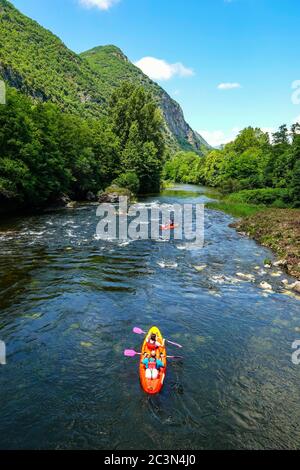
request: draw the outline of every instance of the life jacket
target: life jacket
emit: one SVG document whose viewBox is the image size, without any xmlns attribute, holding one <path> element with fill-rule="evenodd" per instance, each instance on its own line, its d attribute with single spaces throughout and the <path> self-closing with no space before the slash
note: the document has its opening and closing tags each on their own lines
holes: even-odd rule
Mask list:
<svg viewBox="0 0 300 470">
<path fill-rule="evenodd" d="M 154 370 L 152 369 L 157 369 L 157 365 L 156 367 L 157 363 L 155 359 L 155 361 L 150 361 L 149 359 L 148 365 L 148 369 Z"/>
<path fill-rule="evenodd" d="M 150 350 L 156 350 L 159 348 L 155 345 L 157 344 L 155 342 L 154 344 L 149 341 L 148 340 L 147 345 Z"/>
</svg>

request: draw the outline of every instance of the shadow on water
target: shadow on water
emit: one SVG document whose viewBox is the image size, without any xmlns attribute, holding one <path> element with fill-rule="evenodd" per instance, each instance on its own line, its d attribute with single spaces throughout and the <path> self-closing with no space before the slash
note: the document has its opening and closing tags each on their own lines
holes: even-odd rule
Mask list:
<svg viewBox="0 0 300 470">
<path fill-rule="evenodd" d="M 292 344 L 300 335 L 299 300 L 286 295 L 281 281 L 287 277 L 276 269 L 264 270 L 263 259 L 272 257 L 271 253 L 227 226 L 233 218 L 216 211 L 205 210 L 205 244 L 203 249 L 192 249 L 184 242 L 161 243 L 152 241 L 130 243 L 98 241 L 95 235 L 97 222 L 95 206 L 89 205 L 75 209 L 9 220 L 0 229 L 0 339 L 7 343 L 7 365 L 1 367 L 0 382 L 2 402 L 0 414 L 0 448 L 124 449 L 296 448 L 300 445 L 298 367 L 291 362 Z M 166 385 L 159 397 L 144 396 L 139 384 L 137 360 L 123 358 L 124 348 L 140 348 L 142 338 L 131 334 L 133 326 L 147 328 L 156 323 L 167 337 L 184 345 L 184 361 L 169 361 Z M 206 202 L 207 189 L 188 185 L 164 191 L 161 195 L 141 200 L 149 206 L 165 203 Z M 272 285 L 272 291 L 265 291 L 259 286 L 263 279 Z M 169 346 L 168 353 L 177 354 L 176 348 Z"/>
</svg>

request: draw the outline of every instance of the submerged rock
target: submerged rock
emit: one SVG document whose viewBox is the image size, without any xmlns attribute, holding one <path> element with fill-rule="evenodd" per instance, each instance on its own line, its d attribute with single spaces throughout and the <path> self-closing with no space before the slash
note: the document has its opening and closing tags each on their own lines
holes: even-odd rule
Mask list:
<svg viewBox="0 0 300 470">
<path fill-rule="evenodd" d="M 240 273 L 236 273 L 237 276 L 242 279 L 247 280 L 254 282 L 255 280 L 255 276 L 251 274 L 246 274 L 242 273 L 238 272 Z"/>
<path fill-rule="evenodd" d="M 159 266 L 163 269 L 167 268 L 172 269 L 174 269 L 178 267 L 178 263 L 167 262 L 161 261 L 162 262 L 157 262 L 158 266 Z"/>
<path fill-rule="evenodd" d="M 281 271 L 275 271 L 277 272 L 272 272 L 271 275 L 273 277 L 279 277 L 283 274 L 282 273 Z"/>
<path fill-rule="evenodd" d="M 202 265 L 198 266 L 194 266 L 194 269 L 199 272 L 201 272 L 208 267 L 206 266 L 208 265 Z"/>
<path fill-rule="evenodd" d="M 268 283 L 264 281 L 260 283 L 260 286 L 262 289 L 272 291 L 272 286 Z"/>
</svg>

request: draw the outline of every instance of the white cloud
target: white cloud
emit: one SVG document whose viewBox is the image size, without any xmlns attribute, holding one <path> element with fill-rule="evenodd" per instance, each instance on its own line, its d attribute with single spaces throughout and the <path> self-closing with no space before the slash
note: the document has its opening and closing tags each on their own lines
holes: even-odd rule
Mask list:
<svg viewBox="0 0 300 470">
<path fill-rule="evenodd" d="M 88 8 L 92 8 L 94 7 L 98 8 L 102 10 L 106 10 L 110 9 L 113 5 L 117 3 L 120 0 L 79 0 L 79 3 L 84 6 Z"/>
<path fill-rule="evenodd" d="M 271 144 L 273 141 L 273 135 L 276 131 L 277 130 L 273 127 L 262 127 L 261 129 L 264 133 L 268 133 Z"/>
<path fill-rule="evenodd" d="M 203 130 L 198 131 L 200 135 L 202 135 L 205 140 L 213 147 L 218 147 L 221 145 L 227 144 L 235 139 L 241 130 L 240 128 L 234 127 L 230 132 L 226 134 L 224 131 L 220 130 L 211 131 Z"/>
<path fill-rule="evenodd" d="M 194 75 L 194 71 L 191 69 L 186 67 L 180 62 L 173 64 L 168 63 L 164 60 L 151 57 L 144 57 L 134 64 L 141 69 L 150 78 L 154 80 L 159 80 L 164 81 L 169 80 L 175 76 L 186 77 Z"/>
<path fill-rule="evenodd" d="M 299 116 L 295 118 L 292 122 L 294 124 L 295 124 L 299 123 L 300 125 L 300 114 Z"/>
<path fill-rule="evenodd" d="M 236 89 L 241 88 L 241 84 L 239 83 L 220 83 L 217 88 L 221 90 L 225 90 Z"/>
<path fill-rule="evenodd" d="M 242 130 L 242 128 L 234 127 L 227 133 L 221 130 L 210 131 L 202 130 L 198 131 L 209 144 L 213 147 L 219 147 L 233 141 L 238 135 Z M 262 127 L 261 129 L 264 133 L 268 133 L 271 143 L 273 139 L 273 133 L 276 132 L 276 129 L 272 127 Z M 300 121 L 300 115 L 299 117 L 299 123 Z"/>
</svg>

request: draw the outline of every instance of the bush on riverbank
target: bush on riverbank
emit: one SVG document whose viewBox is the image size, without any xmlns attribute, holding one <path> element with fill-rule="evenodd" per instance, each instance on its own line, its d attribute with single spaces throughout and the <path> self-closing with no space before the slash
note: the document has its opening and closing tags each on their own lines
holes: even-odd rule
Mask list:
<svg viewBox="0 0 300 470">
<path fill-rule="evenodd" d="M 265 189 L 246 190 L 238 191 L 240 192 L 230 194 L 226 199 L 229 203 L 243 203 L 255 205 L 260 205 L 282 207 L 286 207 L 290 200 L 290 193 L 288 189 L 284 188 L 263 188 Z"/>
<path fill-rule="evenodd" d="M 132 193 L 137 194 L 139 191 L 140 186 L 140 182 L 138 177 L 135 172 L 128 172 L 121 175 L 116 179 L 112 182 L 120 188 L 125 188 L 131 191 Z"/>
</svg>

